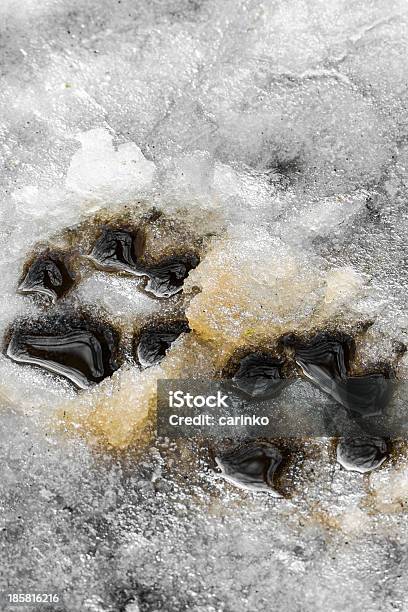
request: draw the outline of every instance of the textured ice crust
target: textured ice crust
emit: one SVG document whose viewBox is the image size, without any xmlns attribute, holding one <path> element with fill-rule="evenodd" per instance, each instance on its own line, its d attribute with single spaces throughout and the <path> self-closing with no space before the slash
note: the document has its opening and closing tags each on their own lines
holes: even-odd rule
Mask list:
<svg viewBox="0 0 408 612">
<path fill-rule="evenodd" d="M 213 459 L 193 442 L 173 443 L 151 437 L 156 379 L 215 375 L 236 349 L 271 342 L 285 332 L 303 332 L 328 326 L 366 331 L 357 338 L 358 364 L 363 368 L 382 362 L 394 363 L 401 378 L 408 376 L 408 358 L 396 359 L 402 343 L 408 343 L 407 213 L 408 185 L 407 3 L 402 0 L 315 1 L 205 0 L 71 0 L 2 0 L 0 10 L 3 59 L 1 88 L 0 331 L 2 337 L 17 317 L 42 317 L 45 305 L 16 292 L 24 261 L 38 243 L 57 242 L 64 229 L 87 223 L 102 209 L 115 213 L 124 207 L 161 210 L 170 218 L 188 218 L 202 236 L 206 254 L 187 280 L 184 296 L 191 333 L 178 338 L 159 365 L 142 372 L 129 356 L 124 366 L 98 386 L 79 394 L 63 379 L 29 366 L 19 366 L 0 354 L 0 592 L 60 591 L 64 598 L 58 610 L 97 612 L 207 612 L 252 611 L 403 610 L 408 608 L 407 565 L 408 454 L 404 443 L 395 444 L 392 458 L 371 474 L 348 472 L 336 464 L 334 446 L 328 441 L 296 441 L 279 450 L 290 457 L 279 483 L 282 499 L 240 491 L 212 473 Z M 139 289 L 140 280 L 94 271 L 75 288 L 65 303 L 74 309 L 85 307 L 119 325 L 129 345 L 133 324 L 143 325 L 163 307 Z M 159 256 L 170 247 L 175 236 L 157 228 L 148 238 L 148 248 Z M 307 405 L 326 401 L 314 387 L 298 393 L 296 385 L 289 396 Z"/>
</svg>

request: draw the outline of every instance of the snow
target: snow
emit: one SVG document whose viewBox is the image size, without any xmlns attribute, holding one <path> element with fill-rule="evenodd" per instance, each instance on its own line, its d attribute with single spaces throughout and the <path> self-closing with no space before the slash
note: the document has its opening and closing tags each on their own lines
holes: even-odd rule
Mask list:
<svg viewBox="0 0 408 612">
<path fill-rule="evenodd" d="M 112 144 L 113 138 L 106 129 L 96 128 L 77 135 L 81 145 L 81 149 L 73 155 L 66 177 L 66 187 L 82 198 L 93 198 L 105 201 L 111 199 L 120 198 L 125 201 L 140 194 L 141 190 L 150 187 L 155 169 L 154 163 L 146 160 L 138 146 L 130 142 L 119 145 L 116 152 Z"/>
</svg>

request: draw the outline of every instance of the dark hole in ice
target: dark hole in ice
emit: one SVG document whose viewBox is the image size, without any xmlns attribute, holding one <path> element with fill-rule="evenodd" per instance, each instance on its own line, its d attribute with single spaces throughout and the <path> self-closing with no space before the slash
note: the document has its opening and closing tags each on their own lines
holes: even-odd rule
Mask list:
<svg viewBox="0 0 408 612">
<path fill-rule="evenodd" d="M 346 438 L 340 440 L 337 446 L 337 461 L 347 470 L 365 473 L 375 469 L 383 463 L 387 455 L 387 447 L 386 443 L 382 438 L 374 437 L 358 437 L 354 438 Z"/>
<path fill-rule="evenodd" d="M 294 350 L 295 361 L 301 368 L 304 375 L 310 379 L 322 389 L 328 393 L 332 394 L 337 382 L 346 378 L 349 367 L 349 360 L 353 343 L 351 338 L 347 336 L 333 336 L 324 332 L 317 334 L 307 342 L 301 342 L 290 336 L 284 338 L 284 343 L 288 346 L 292 346 Z"/>
<path fill-rule="evenodd" d="M 25 275 L 18 288 L 19 292 L 24 293 L 37 293 L 45 295 L 51 298 L 54 302 L 65 294 L 74 285 L 74 278 L 69 270 L 62 254 L 58 254 L 44 253 L 33 262 L 29 267 Z"/>
<path fill-rule="evenodd" d="M 335 336 L 322 332 L 313 337 L 308 343 L 301 343 L 289 336 L 283 340 L 285 344 L 294 347 L 295 361 L 301 368 L 305 376 L 340 403 L 355 416 L 370 416 L 379 415 L 383 412 L 391 397 L 391 387 L 385 375 L 381 373 L 370 374 L 359 376 L 348 376 L 350 356 L 354 346 L 352 339 L 347 336 Z"/>
<path fill-rule="evenodd" d="M 199 264 L 199 259 L 196 255 L 177 256 L 171 257 L 156 266 L 150 267 L 146 273 L 149 277 L 145 290 L 151 293 L 157 297 L 169 297 L 181 291 L 183 284 L 189 273 L 193 269 Z"/>
<path fill-rule="evenodd" d="M 140 363 L 144 367 L 148 367 L 160 362 L 163 358 L 173 342 L 183 333 L 188 333 L 190 329 L 186 321 L 176 321 L 163 324 L 144 330 L 141 334 L 136 346 L 137 357 Z"/>
<path fill-rule="evenodd" d="M 26 331 L 17 329 L 13 331 L 7 349 L 7 356 L 14 361 L 39 366 L 68 379 L 79 388 L 83 389 L 88 387 L 92 384 L 101 382 L 105 378 L 111 376 L 118 367 L 115 358 L 117 351 L 117 336 L 108 327 L 91 329 L 86 325 L 78 324 L 63 332 L 59 333 L 52 332 Z"/>
<path fill-rule="evenodd" d="M 259 353 L 251 353 L 240 360 L 239 366 L 232 379 L 235 386 L 249 396 L 259 398 L 269 398 L 278 395 L 287 382 L 282 378 L 281 371 L 283 362 L 273 358 L 267 354 Z"/>
<path fill-rule="evenodd" d="M 346 377 L 348 372 L 350 350 L 352 342 L 351 338 L 346 337 L 340 339 L 329 335 L 325 333 L 320 333 L 315 336 L 307 343 L 295 345 L 295 360 L 302 369 L 303 373 L 314 381 L 328 377 L 332 379 L 342 379 Z"/>
<path fill-rule="evenodd" d="M 216 462 L 226 480 L 239 487 L 255 491 L 266 491 L 277 497 L 282 497 L 274 488 L 273 478 L 276 470 L 282 461 L 282 457 L 277 448 L 270 444 L 265 442 L 254 442 L 245 446 L 241 446 L 220 456 L 215 457 Z"/>
<path fill-rule="evenodd" d="M 356 415 L 367 417 L 383 414 L 391 398 L 392 390 L 390 382 L 383 374 L 368 374 L 368 375 L 348 377 L 346 380 L 340 382 L 337 386 L 336 398 L 343 406 Z"/>
<path fill-rule="evenodd" d="M 90 254 L 90 258 L 96 265 L 100 269 L 106 271 L 124 271 L 139 275 L 143 274 L 143 270 L 139 263 L 139 259 L 143 251 L 144 245 L 144 235 L 142 231 L 132 232 L 122 229 L 104 228 L 102 234 L 96 242 Z"/>
</svg>

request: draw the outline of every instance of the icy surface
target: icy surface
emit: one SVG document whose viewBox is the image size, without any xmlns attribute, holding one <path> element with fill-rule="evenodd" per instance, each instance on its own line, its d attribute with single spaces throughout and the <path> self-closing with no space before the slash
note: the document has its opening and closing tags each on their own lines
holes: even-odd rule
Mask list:
<svg viewBox="0 0 408 612">
<path fill-rule="evenodd" d="M 251 0 L 3 0 L 0 4 L 2 50 L 0 104 L 1 165 L 0 254 L 0 332 L 3 339 L 15 318 L 40 319 L 48 305 L 15 293 L 24 262 L 44 244 L 68 244 L 65 229 L 80 225 L 90 241 L 96 214 L 128 210 L 164 212 L 167 222 L 150 221 L 146 244 L 151 261 L 190 244 L 200 249 L 201 263 L 190 275 L 183 298 L 163 304 L 145 294 L 138 279 L 100 273 L 81 262 L 81 282 L 62 304 L 73 311 L 84 307 L 119 326 L 125 347 L 124 364 L 112 378 L 78 396 L 67 381 L 30 366 L 19 366 L 0 354 L 0 592 L 60 592 L 62 602 L 50 609 L 72 612 L 168 612 L 303 611 L 408 610 L 407 550 L 408 456 L 405 443 L 394 444 L 391 458 L 369 476 L 344 471 L 336 462 L 332 441 L 293 440 L 275 444 L 288 459 L 280 484 L 282 500 L 237 490 L 214 473 L 213 449 L 190 442 L 172 443 L 150 437 L 157 378 L 215 376 L 236 349 L 275 341 L 282 333 L 332 327 L 357 332 L 357 366 L 364 369 L 386 362 L 403 378 L 407 378 L 408 307 L 407 276 L 408 124 L 408 6 L 406 0 L 311 0 L 273 1 Z M 186 310 L 192 332 L 176 341 L 159 367 L 141 373 L 131 353 L 131 334 L 151 320 Z M 294 388 L 294 402 L 321 402 L 320 392 L 311 387 L 304 396 Z"/>
<path fill-rule="evenodd" d="M 150 186 L 155 169 L 155 164 L 145 159 L 139 147 L 132 142 L 120 144 L 115 152 L 112 142 L 113 138 L 105 128 L 96 128 L 80 134 L 78 138 L 81 144 L 81 149 L 72 158 L 66 177 L 66 187 L 83 198 L 92 197 L 105 202 L 110 199 L 120 198 L 128 201 L 134 194 L 139 195 L 142 189 Z"/>
</svg>

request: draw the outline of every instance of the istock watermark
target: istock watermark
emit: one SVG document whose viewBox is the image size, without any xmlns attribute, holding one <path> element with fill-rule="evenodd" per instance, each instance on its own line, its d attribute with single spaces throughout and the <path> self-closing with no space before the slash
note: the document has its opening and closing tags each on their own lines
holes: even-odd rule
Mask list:
<svg viewBox="0 0 408 612">
<path fill-rule="evenodd" d="M 227 382 L 206 381 L 167 380 L 158 382 L 158 404 L 157 419 L 158 435 L 170 437 L 192 437 L 196 436 L 219 437 L 226 437 L 240 435 L 247 435 L 249 430 L 255 438 L 269 433 L 265 430 L 270 424 L 270 417 L 259 409 L 254 410 L 250 402 L 243 402 L 241 397 L 237 395 L 234 388 Z"/>
<path fill-rule="evenodd" d="M 175 391 L 169 391 L 168 395 L 169 405 L 172 408 L 181 408 L 185 407 L 192 408 L 201 408 L 205 406 L 212 408 L 228 408 L 228 395 L 220 393 L 222 392 L 218 390 L 216 395 L 194 395 L 188 392 L 186 393 L 180 389 Z"/>
<path fill-rule="evenodd" d="M 330 437 L 365 434 L 393 438 L 408 438 L 408 413 L 404 400 L 408 391 L 407 381 L 387 381 L 390 402 L 376 412 L 375 402 L 359 402 L 352 396 L 346 398 L 348 404 L 358 407 L 370 405 L 370 411 L 351 410 L 304 379 L 295 378 L 289 381 L 277 397 L 259 398 L 249 397 L 229 380 L 220 381 L 206 380 L 158 380 L 157 407 L 157 435 L 172 438 L 206 437 L 211 438 L 243 437 L 247 438 L 272 437 L 290 438 L 295 437 Z"/>
</svg>

